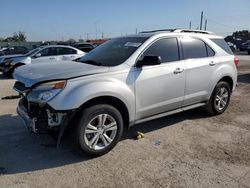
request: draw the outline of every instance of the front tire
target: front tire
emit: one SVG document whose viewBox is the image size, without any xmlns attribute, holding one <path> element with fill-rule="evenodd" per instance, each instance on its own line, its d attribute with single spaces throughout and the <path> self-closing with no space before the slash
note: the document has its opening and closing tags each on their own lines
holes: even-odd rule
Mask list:
<svg viewBox="0 0 250 188">
<path fill-rule="evenodd" d="M 123 131 L 123 119 L 119 111 L 114 107 L 110 105 L 104 104 L 99 104 L 87 108 L 84 110 L 82 112 L 76 126 L 73 131 L 73 141 L 74 147 L 78 153 L 83 154 L 87 154 L 93 156 L 99 156 L 104 154 L 108 152 L 113 149 L 120 139 L 122 135 Z"/>
<path fill-rule="evenodd" d="M 214 115 L 218 115 L 223 113 L 225 111 L 229 104 L 231 95 L 231 90 L 229 85 L 227 82 L 221 81 L 216 86 L 213 92 L 207 105 L 207 110 L 210 114 Z"/>
</svg>

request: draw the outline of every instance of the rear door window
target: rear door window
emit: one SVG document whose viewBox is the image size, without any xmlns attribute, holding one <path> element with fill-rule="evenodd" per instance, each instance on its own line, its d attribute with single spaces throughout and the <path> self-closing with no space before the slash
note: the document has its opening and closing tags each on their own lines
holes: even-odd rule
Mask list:
<svg viewBox="0 0 250 188">
<path fill-rule="evenodd" d="M 207 53 L 207 48 L 205 43 L 201 40 L 188 37 L 184 37 L 183 39 L 182 37 L 182 43 L 184 58 L 186 59 L 203 58 L 208 56 Z"/>
<path fill-rule="evenodd" d="M 57 49 L 57 54 L 59 55 L 63 55 L 76 54 L 77 53 L 76 50 L 70 48 L 60 47 L 58 48 Z"/>
</svg>

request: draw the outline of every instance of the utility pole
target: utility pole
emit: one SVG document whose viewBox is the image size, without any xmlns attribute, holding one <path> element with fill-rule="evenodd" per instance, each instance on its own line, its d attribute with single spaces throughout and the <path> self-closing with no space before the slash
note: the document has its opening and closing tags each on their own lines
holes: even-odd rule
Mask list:
<svg viewBox="0 0 250 188">
<path fill-rule="evenodd" d="M 138 32 L 137 27 L 136 29 L 136 35 Z"/>
<path fill-rule="evenodd" d="M 102 31 L 102 40 L 104 37 L 104 33 Z"/>
<path fill-rule="evenodd" d="M 207 28 L 207 20 L 206 18 L 205 23 L 204 29 L 206 32 Z"/>
<path fill-rule="evenodd" d="M 189 25 L 189 29 L 193 28 L 192 27 L 192 22 L 190 20 Z"/>
<path fill-rule="evenodd" d="M 200 30 L 202 30 L 202 26 L 203 18 L 203 12 L 202 10 L 201 15 L 200 26 Z"/>
<path fill-rule="evenodd" d="M 85 34 L 87 35 L 87 40 L 89 40 L 89 33 Z"/>
</svg>

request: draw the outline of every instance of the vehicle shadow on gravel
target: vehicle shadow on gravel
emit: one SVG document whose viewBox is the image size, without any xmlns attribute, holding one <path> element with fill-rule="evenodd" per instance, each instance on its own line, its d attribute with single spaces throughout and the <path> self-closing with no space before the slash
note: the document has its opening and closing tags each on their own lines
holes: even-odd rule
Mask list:
<svg viewBox="0 0 250 188">
<path fill-rule="evenodd" d="M 48 169 L 62 166 L 74 163 L 82 162 L 91 158 L 87 157 L 83 157 L 76 154 L 72 151 L 66 138 L 58 149 L 56 147 L 56 140 L 52 136 L 48 135 L 36 135 L 28 131 L 27 130 L 22 123 L 21 119 L 17 116 L 14 116 L 10 114 L 0 115 L 0 175 L 21 173 L 26 172 L 32 172 L 32 171 Z"/>
<path fill-rule="evenodd" d="M 14 116 L 10 114 L 0 115 L 0 175 L 21 173 L 47 169 L 54 168 L 70 164 L 91 160 L 92 158 L 85 156 L 80 156 L 72 151 L 70 145 L 70 141 L 65 137 L 59 149 L 56 148 L 56 140 L 52 136 L 48 135 L 37 135 L 27 131 L 23 125 L 21 120 L 18 116 Z M 162 128 L 173 125 L 179 122 L 189 119 L 197 119 L 209 117 L 205 111 L 198 109 L 193 110 L 166 117 L 140 124 L 133 127 L 125 133 L 123 139 L 134 139 L 137 131 L 145 133 L 161 129 Z"/>
<path fill-rule="evenodd" d="M 196 108 L 198 109 L 193 109 L 188 111 L 182 112 L 172 115 L 168 116 L 158 119 L 154 120 L 139 124 L 134 126 L 125 133 L 123 139 L 135 139 L 138 131 L 143 133 L 146 134 L 146 133 L 161 129 L 175 124 L 186 120 L 191 120 L 207 118 L 212 117 L 202 108 Z"/>
<path fill-rule="evenodd" d="M 239 75 L 238 76 L 238 82 L 243 83 L 250 83 L 250 73 L 245 74 Z"/>
</svg>

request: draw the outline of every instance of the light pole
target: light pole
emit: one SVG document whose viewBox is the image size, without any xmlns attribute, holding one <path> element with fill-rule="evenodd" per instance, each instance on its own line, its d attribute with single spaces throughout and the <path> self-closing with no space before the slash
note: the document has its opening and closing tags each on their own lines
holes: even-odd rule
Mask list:
<svg viewBox="0 0 250 188">
<path fill-rule="evenodd" d="M 95 23 L 95 30 L 96 40 L 97 38 L 97 24 L 101 22 L 101 20 L 96 20 L 98 21 L 95 21 L 94 25 Z"/>
</svg>

